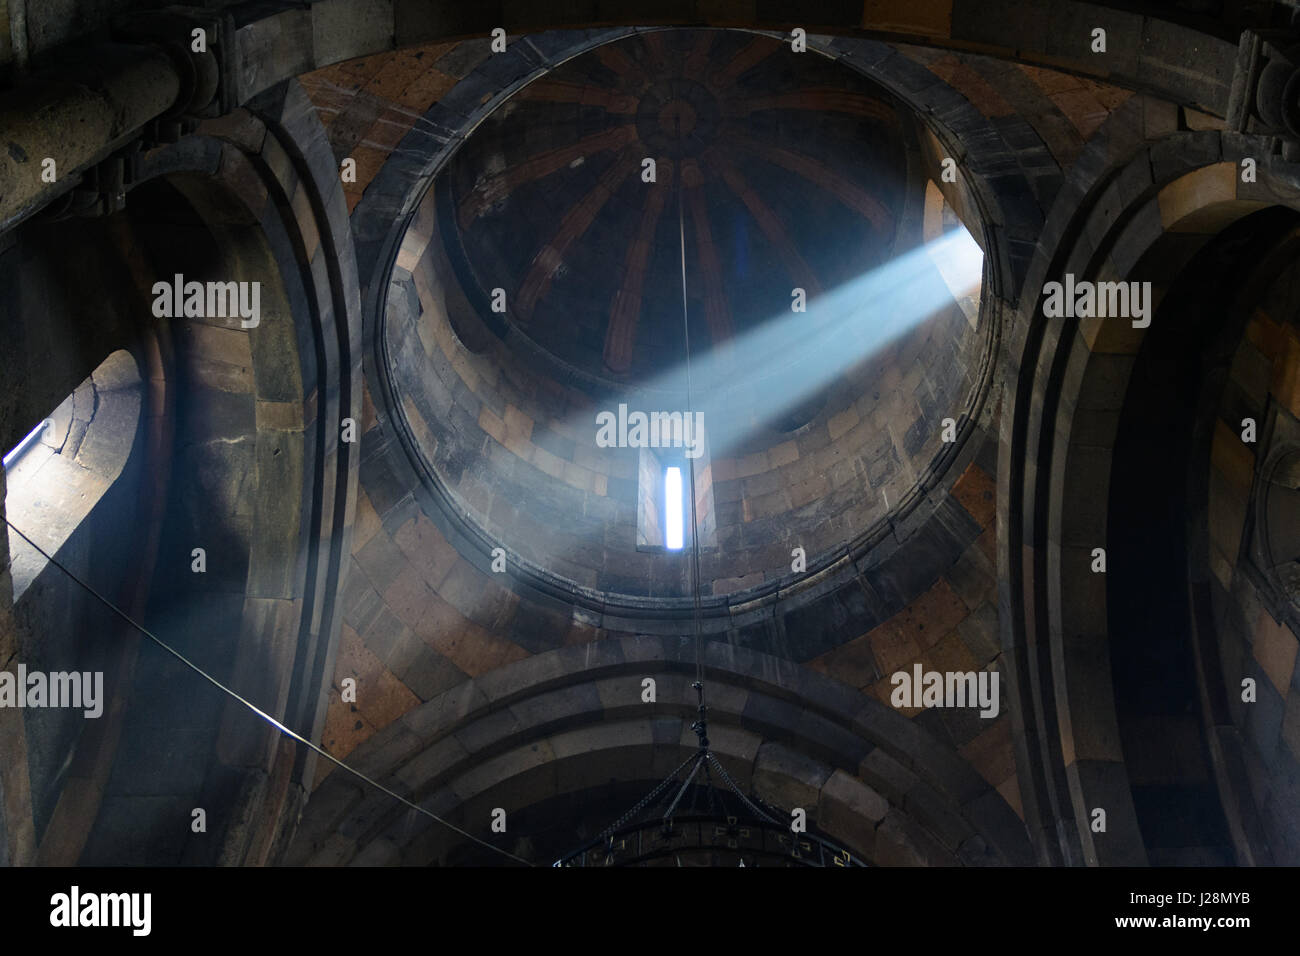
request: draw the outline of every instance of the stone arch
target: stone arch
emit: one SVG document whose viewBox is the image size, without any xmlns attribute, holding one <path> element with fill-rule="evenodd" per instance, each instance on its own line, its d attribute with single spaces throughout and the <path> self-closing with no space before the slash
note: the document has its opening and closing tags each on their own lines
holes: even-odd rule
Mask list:
<svg viewBox="0 0 1300 956">
<path fill-rule="evenodd" d="M 147 289 L 134 271 L 129 227 L 121 220 L 82 220 L 53 217 L 25 225 L 10 241 L 4 265 L 11 294 L 7 327 L 16 348 L 5 366 L 5 447 L 52 410 L 59 447 L 83 478 L 97 472 L 104 481 L 121 465 L 110 485 L 74 481 L 67 494 L 85 497 L 71 510 L 84 516 L 63 542 L 49 538 L 47 527 L 31 527 L 20 496 L 12 523 L 54 556 L 57 563 L 134 615 L 144 614 L 162 520 L 161 504 L 167 485 L 171 420 L 168 392 L 168 331 L 148 324 Z M 19 864 L 69 859 L 59 815 L 72 815 L 71 843 L 79 843 L 89 822 L 77 807 L 94 809 L 93 787 L 85 787 L 87 754 L 102 753 L 103 730 L 112 720 L 111 700 L 105 700 L 128 653 L 129 640 L 92 594 L 52 563 L 44 567 L 16 608 L 8 565 L 0 577 L 0 655 L 36 670 L 106 672 L 99 719 L 75 710 L 51 708 L 34 721 L 11 709 L 4 710 L 4 734 L 16 744 L 0 763 L 7 821 L 0 857 Z M 12 553 L 6 528 L 0 553 L 21 560 L 28 546 L 20 540 Z M 98 290 L 87 316 L 86 287 Z M 75 389 L 69 408 L 59 402 Z M 44 494 L 60 483 L 50 482 L 36 494 Z"/>
<path fill-rule="evenodd" d="M 1212 131 L 1176 132 L 1146 142 L 1141 120 L 1170 114 L 1171 107 L 1137 97 L 1121 108 L 1081 157 L 1050 216 L 1007 337 L 1018 371 L 1008 384 L 999 465 L 999 520 L 1008 533 L 999 540 L 999 570 L 1007 608 L 1002 633 L 1024 722 L 1017 741 L 1020 766 L 1042 769 L 1026 780 L 1026 819 L 1045 833 L 1039 849 L 1043 861 L 1130 864 L 1148 862 L 1121 740 L 1108 638 L 1106 575 L 1092 573 L 1093 548 L 1106 542 L 1109 499 L 1096 489 L 1110 487 L 1113 453 L 1135 362 L 1151 332 L 1121 320 L 1046 320 L 1042 312 L 1043 282 L 1069 274 L 1092 281 L 1152 279 L 1156 308 L 1188 263 L 1235 222 L 1270 206 L 1297 207 L 1294 174 L 1277 158 L 1260 162 L 1258 182 L 1242 183 L 1240 161 L 1247 156 L 1268 157 L 1261 142 Z M 1094 835 L 1090 825 L 1092 808 L 1107 809 L 1108 836 Z M 1216 772 L 1216 787 L 1225 788 L 1224 774 Z M 1199 671 L 1203 686 L 1214 668 Z"/>
<path fill-rule="evenodd" d="M 345 207 L 332 154 L 300 88 L 291 82 L 175 144 L 144 152 L 134 170 L 134 203 L 119 224 L 142 314 L 147 314 L 154 280 L 169 284 L 175 272 L 194 279 L 259 283 L 261 321 L 245 330 L 237 317 L 159 318 L 149 368 L 160 419 L 149 440 L 174 467 L 154 499 L 161 531 L 141 557 L 149 592 L 134 612 L 163 639 L 303 735 L 319 737 L 339 623 L 335 609 L 355 504 L 358 446 L 339 439 L 344 418 L 360 419 L 359 295 Z M 266 860 L 303 797 L 314 766 L 310 755 L 129 630 L 119 635 L 123 655 L 108 679 L 111 704 L 86 749 L 97 757 L 74 771 L 55 814 L 66 814 L 39 855 L 43 862 L 232 863 Z M 190 809 L 207 808 L 209 836 L 190 841 Z M 191 553 L 203 547 L 207 569 L 196 574 Z M 145 839 L 138 829 L 142 813 L 152 828 Z"/>
<path fill-rule="evenodd" d="M 363 744 L 348 760 L 355 769 L 473 833 L 487 837 L 490 809 L 505 805 L 509 814 L 543 800 L 566 794 L 576 798 L 616 780 L 652 785 L 688 757 L 698 743 L 689 725 L 697 707 L 693 689 L 694 650 L 677 638 L 619 638 L 552 651 L 501 667 L 426 702 Z M 873 862 L 927 864 L 1024 863 L 1030 854 L 1022 824 L 996 791 L 951 750 L 885 704 L 791 662 L 735 647 L 707 645 L 702 656 L 709 695 L 711 744 L 739 785 L 782 807 L 806 806 L 810 820 Z M 301 863 L 433 863 L 464 839 L 336 769 L 314 794 L 285 861 Z M 571 822 L 592 825 L 591 836 L 611 820 L 592 821 L 575 806 Z M 642 679 L 656 679 L 656 702 L 642 702 Z"/>
</svg>

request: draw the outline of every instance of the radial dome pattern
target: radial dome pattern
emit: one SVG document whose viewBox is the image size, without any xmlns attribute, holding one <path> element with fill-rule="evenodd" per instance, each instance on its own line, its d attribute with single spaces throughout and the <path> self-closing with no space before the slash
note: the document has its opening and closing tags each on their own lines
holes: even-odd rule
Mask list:
<svg viewBox="0 0 1300 956">
<path fill-rule="evenodd" d="M 449 171 L 453 213 L 443 216 L 442 231 L 464 249 L 465 284 L 483 292 L 506 289 L 515 326 L 553 356 L 601 379 L 640 380 L 681 360 L 681 230 L 685 232 L 694 349 L 718 346 L 778 313 L 798 287 L 812 298 L 880 264 L 894 246 L 907 172 L 894 107 L 868 81 L 817 55 L 792 57 L 781 41 L 765 36 L 706 30 L 674 30 L 637 35 L 580 55 L 529 86 L 478 128 L 455 157 Z"/>
</svg>

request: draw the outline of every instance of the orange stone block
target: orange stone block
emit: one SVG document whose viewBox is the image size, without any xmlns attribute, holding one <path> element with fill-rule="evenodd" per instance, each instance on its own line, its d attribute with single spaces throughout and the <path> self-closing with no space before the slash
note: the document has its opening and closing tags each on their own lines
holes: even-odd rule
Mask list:
<svg viewBox="0 0 1300 956">
<path fill-rule="evenodd" d="M 341 687 L 341 681 L 347 677 L 357 681 L 358 686 L 373 680 L 383 668 L 382 662 L 366 648 L 363 640 L 357 632 L 345 623 L 341 627 L 334 679 L 335 685 Z"/>
<path fill-rule="evenodd" d="M 395 676 L 384 668 L 363 685 L 358 685 L 357 702 L 358 709 L 364 720 L 374 726 L 376 730 L 382 729 L 421 703 L 420 699 Z"/>
<path fill-rule="evenodd" d="M 888 622 L 916 646 L 921 649 L 932 647 L 961 623 L 969 613 L 966 605 L 942 577 L 926 592 L 897 614 Z"/>
<path fill-rule="evenodd" d="M 1288 694 L 1297 652 L 1297 638 L 1287 626 L 1276 621 L 1262 608 L 1256 621 L 1253 648 L 1254 655 L 1271 682 L 1285 700 Z"/>
<path fill-rule="evenodd" d="M 865 689 L 878 679 L 871 643 L 868 635 L 863 635 L 808 662 L 807 666 L 849 685 Z"/>
<path fill-rule="evenodd" d="M 534 420 L 512 404 L 507 404 L 504 417 L 507 433 L 516 435 L 526 439 L 530 439 Z"/>
<path fill-rule="evenodd" d="M 981 528 L 987 529 L 993 525 L 996 509 L 996 484 L 990 475 L 972 462 L 953 485 L 951 494 L 976 521 Z"/>
<path fill-rule="evenodd" d="M 321 747 L 336 758 L 342 759 L 376 732 L 377 728 L 364 718 L 356 704 L 343 702 L 337 688 L 333 688 L 331 695 L 321 739 Z M 317 785 L 327 773 L 318 773 L 316 780 Z M 334 766 L 322 760 L 319 765 L 323 768 Z"/>
<path fill-rule="evenodd" d="M 920 656 L 920 647 L 901 629 L 892 620 L 879 626 L 867 635 L 870 644 L 881 672 L 886 678 L 894 672 L 904 668 Z"/>
<path fill-rule="evenodd" d="M 498 443 L 505 444 L 506 440 L 506 426 L 504 421 L 497 417 L 486 405 L 481 408 L 478 420 L 479 427 L 493 437 Z"/>
</svg>

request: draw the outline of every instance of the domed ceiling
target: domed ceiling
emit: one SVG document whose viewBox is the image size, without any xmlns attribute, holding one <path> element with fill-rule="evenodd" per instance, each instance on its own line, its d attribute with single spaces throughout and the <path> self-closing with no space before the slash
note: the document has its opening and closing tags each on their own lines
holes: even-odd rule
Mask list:
<svg viewBox="0 0 1300 956">
<path fill-rule="evenodd" d="M 983 387 L 990 326 L 964 314 L 937 265 L 943 258 L 924 237 L 929 208 L 925 141 L 914 113 L 864 76 L 815 52 L 795 52 L 778 39 L 736 31 L 663 29 L 604 43 L 564 62 L 509 97 L 469 133 L 439 171 L 407 223 L 386 298 L 382 338 L 392 410 L 431 502 L 483 555 L 504 548 L 510 568 L 544 591 L 610 606 L 688 599 L 688 564 L 659 537 L 667 505 L 666 474 L 685 442 L 604 433 L 601 416 L 690 414 L 705 438 L 694 454 L 703 592 L 713 598 L 777 586 L 791 577 L 791 541 L 806 551 L 810 566 L 876 530 L 946 468 L 942 422 L 969 419 Z M 691 368 L 684 371 L 683 270 L 689 318 Z M 792 308 L 796 288 L 806 296 L 807 312 Z"/>
<path fill-rule="evenodd" d="M 698 354 L 790 310 L 792 288 L 803 288 L 810 300 L 884 262 L 894 249 L 905 194 L 906 164 L 898 116 L 876 86 L 816 53 L 792 54 L 789 46 L 769 37 L 715 29 L 649 32 L 610 43 L 570 60 L 527 87 L 484 121 L 457 152 L 442 177 L 450 198 L 439 226 L 464 285 L 486 314 L 493 289 L 505 290 L 507 322 L 560 362 L 608 384 L 643 382 L 683 360 L 681 233 L 684 229 L 692 353 Z M 654 159 L 654 183 L 647 182 L 646 159 Z"/>
</svg>

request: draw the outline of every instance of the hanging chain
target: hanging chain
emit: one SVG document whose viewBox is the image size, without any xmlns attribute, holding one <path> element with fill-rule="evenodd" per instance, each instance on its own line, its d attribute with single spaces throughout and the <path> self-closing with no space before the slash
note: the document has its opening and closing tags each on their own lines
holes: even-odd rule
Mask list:
<svg viewBox="0 0 1300 956">
<path fill-rule="evenodd" d="M 782 823 L 778 821 L 757 806 L 746 796 L 732 779 L 716 756 L 711 751 L 707 756 L 718 770 L 723 780 L 749 810 L 758 817 L 778 827 L 785 827 Z"/>
<path fill-rule="evenodd" d="M 598 839 L 606 839 L 634 818 L 672 783 L 680 772 L 693 762 L 700 759 L 700 755 L 697 753 L 692 755 L 661 782 L 630 810 L 608 827 L 598 834 Z"/>
<path fill-rule="evenodd" d="M 694 766 L 665 813 L 663 819 L 666 824 L 670 820 L 680 801 L 693 781 L 701 766 L 705 763 L 705 759 L 702 759 L 697 753 L 697 758 Z"/>
</svg>

